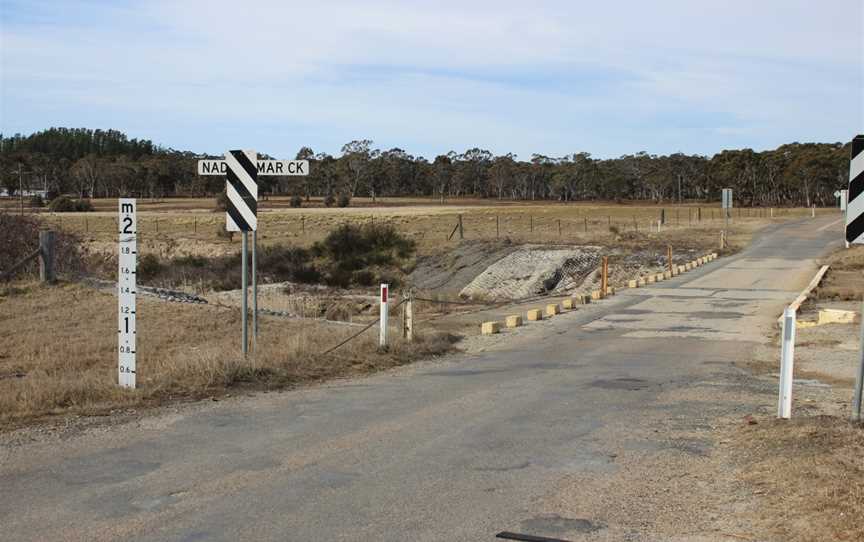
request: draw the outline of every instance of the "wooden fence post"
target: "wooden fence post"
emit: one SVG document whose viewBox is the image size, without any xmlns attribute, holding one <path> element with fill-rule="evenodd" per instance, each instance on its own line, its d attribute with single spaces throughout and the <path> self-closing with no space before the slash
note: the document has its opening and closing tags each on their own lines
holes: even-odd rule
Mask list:
<svg viewBox="0 0 864 542">
<path fill-rule="evenodd" d="M 586 216 L 584 219 L 584 230 L 586 234 L 588 231 L 588 220 Z"/>
<path fill-rule="evenodd" d="M 608 284 L 608 256 L 603 256 L 602 259 L 601 285 L 601 298 L 605 298 L 607 296 Z"/>
<path fill-rule="evenodd" d="M 55 244 L 55 232 L 51 231 L 39 231 L 39 242 L 40 252 L 39 256 L 40 268 L 40 280 L 43 282 L 52 283 L 56 280 L 54 262 L 55 252 L 54 248 Z"/>
<path fill-rule="evenodd" d="M 668 269 L 670 273 L 673 271 L 673 255 L 672 246 L 668 244 L 667 249 L 667 255 Z"/>
<path fill-rule="evenodd" d="M 464 235 L 463 218 L 462 214 L 458 214 L 458 226 L 460 239 L 464 239 Z"/>
<path fill-rule="evenodd" d="M 560 238 L 562 233 L 561 228 L 561 221 L 562 220 L 558 219 L 558 235 Z"/>
<path fill-rule="evenodd" d="M 496 217 L 496 238 L 500 237 L 500 218 L 497 214 Z"/>
</svg>

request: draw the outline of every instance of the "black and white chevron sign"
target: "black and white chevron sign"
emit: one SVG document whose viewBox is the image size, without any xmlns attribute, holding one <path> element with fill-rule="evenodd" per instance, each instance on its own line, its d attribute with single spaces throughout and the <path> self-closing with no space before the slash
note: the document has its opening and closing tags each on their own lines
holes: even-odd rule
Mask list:
<svg viewBox="0 0 864 542">
<path fill-rule="evenodd" d="M 258 193 L 257 176 L 257 153 L 253 151 L 232 150 L 225 153 L 226 175 L 226 189 L 228 200 L 226 212 L 226 230 L 231 231 L 257 231 L 257 197 Z"/>
<path fill-rule="evenodd" d="M 864 244 L 864 135 L 856 135 L 851 144 L 850 177 L 846 215 L 846 240 L 850 243 Z"/>
</svg>

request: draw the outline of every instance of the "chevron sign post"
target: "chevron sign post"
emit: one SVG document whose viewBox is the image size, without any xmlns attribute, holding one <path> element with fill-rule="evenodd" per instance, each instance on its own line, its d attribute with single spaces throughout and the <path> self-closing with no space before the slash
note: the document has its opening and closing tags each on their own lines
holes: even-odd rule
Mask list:
<svg viewBox="0 0 864 542">
<path fill-rule="evenodd" d="M 242 253 L 241 257 L 242 273 L 242 351 L 245 357 L 248 351 L 247 293 L 248 286 L 248 267 L 247 263 L 248 243 L 248 232 L 253 231 L 252 256 L 253 322 L 253 340 L 257 340 L 258 325 L 257 296 L 257 218 L 258 176 L 304 176 L 309 174 L 309 163 L 305 160 L 258 160 L 255 150 L 231 150 L 225 153 L 224 160 L 198 160 L 198 175 L 217 175 L 226 177 L 226 192 L 228 200 L 226 211 L 226 231 L 242 232 Z"/>
<path fill-rule="evenodd" d="M 850 176 L 846 214 L 846 242 L 854 244 L 864 244 L 864 135 L 857 135 L 851 143 Z"/>
</svg>

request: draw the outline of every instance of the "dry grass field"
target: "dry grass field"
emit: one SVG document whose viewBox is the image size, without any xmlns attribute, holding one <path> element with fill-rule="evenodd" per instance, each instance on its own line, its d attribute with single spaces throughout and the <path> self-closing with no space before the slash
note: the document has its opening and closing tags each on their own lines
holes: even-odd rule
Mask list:
<svg viewBox="0 0 864 542">
<path fill-rule="evenodd" d="M 240 313 L 226 308 L 168 303 L 147 298 L 138 299 L 138 389 L 130 391 L 117 387 L 116 297 L 111 293 L 76 284 L 62 284 L 48 288 L 37 283 L 20 283 L 0 291 L 0 412 L 0 430 L 57 414 L 102 415 L 116 409 L 152 405 L 167 401 L 217 396 L 245 387 L 257 389 L 281 388 L 325 379 L 380 370 L 449 350 L 451 344 L 448 338 L 430 334 L 413 343 L 403 342 L 396 332 L 391 335 L 396 338 L 388 353 L 377 352 L 377 333 L 366 333 L 331 354 L 321 353 L 357 331 L 356 327 L 325 325 L 317 321 L 306 322 L 261 316 L 260 326 L 260 350 L 244 360 L 240 352 Z"/>
<path fill-rule="evenodd" d="M 345 223 L 383 222 L 392 225 L 402 234 L 416 240 L 420 254 L 440 252 L 459 240 L 458 222 L 461 214 L 463 237 L 467 240 L 508 238 L 516 242 L 549 243 L 615 242 L 618 233 L 657 233 L 657 222 L 665 209 L 666 221 L 663 231 L 692 229 L 717 232 L 725 225 L 718 204 L 655 205 L 640 203 L 595 203 L 517 202 L 469 199 L 449 201 L 443 205 L 428 199 L 378 198 L 374 206 L 370 200 L 355 198 L 349 208 L 325 208 L 318 200 L 304 208 L 290 208 L 287 198 L 273 198 L 259 204 L 259 244 L 286 243 L 305 247 L 324 238 L 330 231 Z M 239 246 L 238 235 L 232 241 L 216 234 L 224 223 L 224 213 L 216 211 L 214 199 L 172 199 L 155 201 L 139 200 L 139 241 L 161 256 L 223 254 L 236 251 Z M 40 213 L 45 221 L 61 229 L 82 234 L 96 252 L 113 252 L 116 235 L 116 199 L 92 200 L 96 211 L 88 213 Z M 765 208 L 738 208 L 733 211 L 733 225 L 750 227 L 771 222 L 770 211 Z M 773 210 L 773 221 L 810 216 L 810 209 L 777 208 Z M 817 214 L 837 213 L 836 209 L 817 209 Z"/>
</svg>

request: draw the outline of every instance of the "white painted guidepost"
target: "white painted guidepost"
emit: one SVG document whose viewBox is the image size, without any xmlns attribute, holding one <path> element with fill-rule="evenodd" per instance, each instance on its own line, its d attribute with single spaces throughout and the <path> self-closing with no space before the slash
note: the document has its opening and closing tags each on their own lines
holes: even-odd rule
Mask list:
<svg viewBox="0 0 864 542">
<path fill-rule="evenodd" d="M 119 386 L 127 388 L 136 388 L 136 279 L 137 257 L 137 226 L 136 199 L 119 199 L 119 215 L 118 300 L 118 358 Z"/>
<path fill-rule="evenodd" d="M 386 348 L 388 344 L 388 323 L 389 309 L 388 305 L 389 299 L 389 284 L 382 284 L 380 286 L 380 310 L 379 333 L 379 348 Z"/>
</svg>

